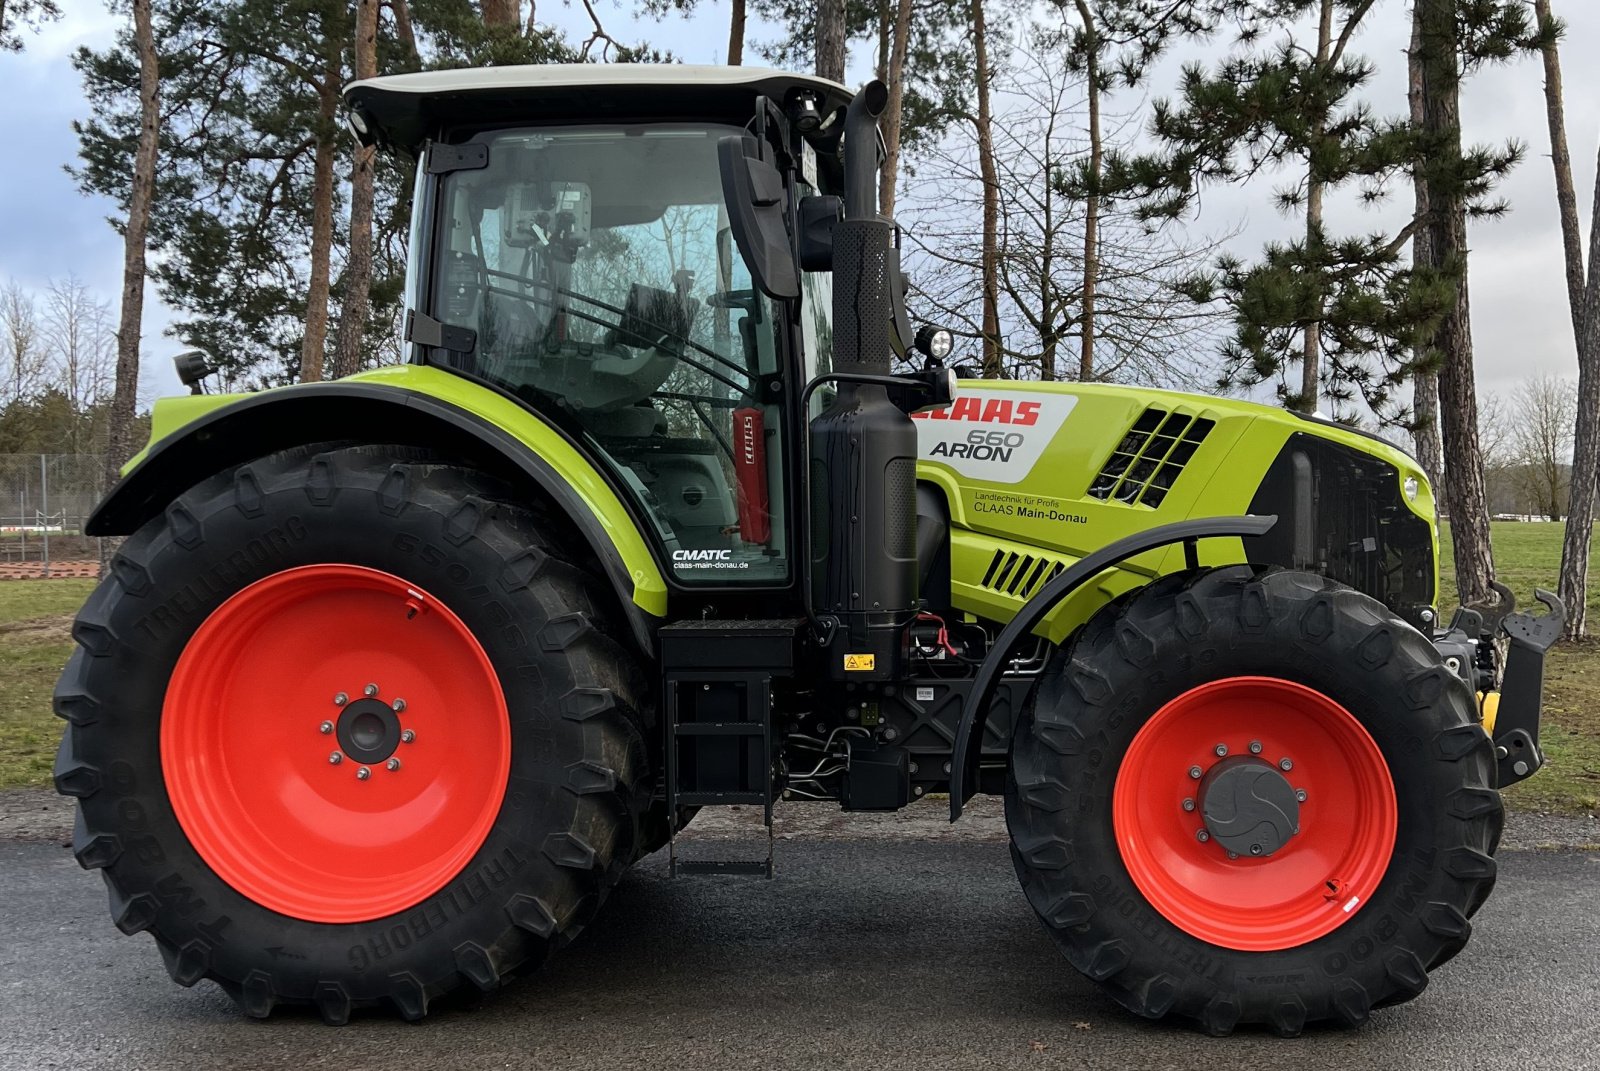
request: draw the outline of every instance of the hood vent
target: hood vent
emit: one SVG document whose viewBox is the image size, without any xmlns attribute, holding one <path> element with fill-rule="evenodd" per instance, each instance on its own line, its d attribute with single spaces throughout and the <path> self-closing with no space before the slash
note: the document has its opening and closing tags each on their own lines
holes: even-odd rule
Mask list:
<svg viewBox="0 0 1600 1071">
<path fill-rule="evenodd" d="M 981 582 L 982 586 L 998 592 L 1026 599 L 1050 580 L 1062 573 L 1066 567 L 1064 562 L 1051 556 L 1013 552 L 997 549 Z"/>
<path fill-rule="evenodd" d="M 1109 456 L 1088 490 L 1089 496 L 1103 500 L 1155 507 L 1160 504 L 1187 463 L 1214 425 L 1213 420 L 1151 407 L 1145 410 Z"/>
</svg>

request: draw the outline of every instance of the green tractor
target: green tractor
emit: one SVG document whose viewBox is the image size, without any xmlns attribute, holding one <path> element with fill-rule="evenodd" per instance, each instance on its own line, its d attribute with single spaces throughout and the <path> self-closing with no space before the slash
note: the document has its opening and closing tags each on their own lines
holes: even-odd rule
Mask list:
<svg viewBox="0 0 1600 1071">
<path fill-rule="evenodd" d="M 1543 654 L 1561 628 L 1559 602 L 1545 616 L 1466 610 L 1440 623 L 1436 505 L 1419 466 L 1400 449 L 1316 417 L 1233 400 L 1113 385 L 958 379 L 944 364 L 949 338 L 908 323 L 896 226 L 876 212 L 883 89 L 747 68 L 584 65 L 431 72 L 357 82 L 345 92 L 350 126 L 361 140 L 418 161 L 401 366 L 244 396 L 204 394 L 204 364 L 185 364 L 194 395 L 157 404 L 152 439 L 89 521 L 91 534 L 127 537 L 78 619 L 54 708 L 68 722 L 54 783 L 79 801 L 74 854 L 103 875 L 118 929 L 151 932 L 176 982 L 216 981 L 252 1016 L 306 1004 L 334 1024 L 373 1007 L 416 1019 L 455 990 L 493 990 L 581 933 L 632 862 L 668 847 L 672 873 L 770 874 L 774 798 L 836 800 L 845 810 L 891 810 L 947 792 L 953 821 L 976 791 L 1002 795 L 1021 890 L 1070 963 L 1139 1016 L 1176 1016 L 1217 1034 L 1257 1023 L 1284 1034 L 1413 998 L 1463 945 L 1494 880 L 1503 787 L 1536 772 Z M 766 816 L 765 858 L 680 859 L 675 839 L 700 809 L 736 804 Z"/>
</svg>

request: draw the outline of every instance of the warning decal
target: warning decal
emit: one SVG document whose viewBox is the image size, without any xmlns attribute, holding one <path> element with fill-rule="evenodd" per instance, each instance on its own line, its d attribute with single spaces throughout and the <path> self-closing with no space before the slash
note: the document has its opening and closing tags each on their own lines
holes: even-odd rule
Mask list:
<svg viewBox="0 0 1600 1071">
<path fill-rule="evenodd" d="M 922 460 L 944 464 L 963 476 L 999 483 L 1016 483 L 1026 479 L 1077 402 L 1073 395 L 1053 393 L 987 390 L 962 386 L 953 405 L 915 414 L 919 438 L 919 455 Z"/>
</svg>

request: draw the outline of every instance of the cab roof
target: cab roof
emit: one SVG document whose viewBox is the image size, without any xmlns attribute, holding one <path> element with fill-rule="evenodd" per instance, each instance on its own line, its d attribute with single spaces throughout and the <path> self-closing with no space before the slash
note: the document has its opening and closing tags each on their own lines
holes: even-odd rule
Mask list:
<svg viewBox="0 0 1600 1071">
<path fill-rule="evenodd" d="M 345 106 L 358 113 L 376 142 L 411 155 L 443 125 L 487 125 L 509 122 L 668 118 L 734 122 L 741 125 L 752 115 L 756 98 L 764 95 L 782 104 L 791 93 L 804 90 L 817 94 L 823 115 L 849 102 L 851 90 L 830 80 L 766 68 L 667 64 L 591 64 L 529 65 L 443 70 L 389 76 L 352 82 L 344 91 Z"/>
</svg>

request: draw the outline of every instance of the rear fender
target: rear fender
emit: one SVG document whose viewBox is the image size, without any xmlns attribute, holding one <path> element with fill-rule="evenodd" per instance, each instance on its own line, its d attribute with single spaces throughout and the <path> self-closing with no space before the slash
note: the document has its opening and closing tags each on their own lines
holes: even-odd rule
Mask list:
<svg viewBox="0 0 1600 1071">
<path fill-rule="evenodd" d="M 85 529 L 89 535 L 130 535 L 194 484 L 235 465 L 285 449 L 325 442 L 380 443 L 436 449 L 548 499 L 571 522 L 599 560 L 642 649 L 649 652 L 655 620 L 666 615 L 667 593 L 663 571 L 633 518 L 592 461 L 568 438 L 513 400 L 457 376 L 424 366 L 410 365 L 384 369 L 336 382 L 300 385 L 249 395 L 202 411 L 191 420 L 169 430 L 158 411 L 157 430 L 167 432 L 138 456 L 92 514 Z M 184 399 L 170 406 L 181 417 L 200 409 Z"/>
</svg>

